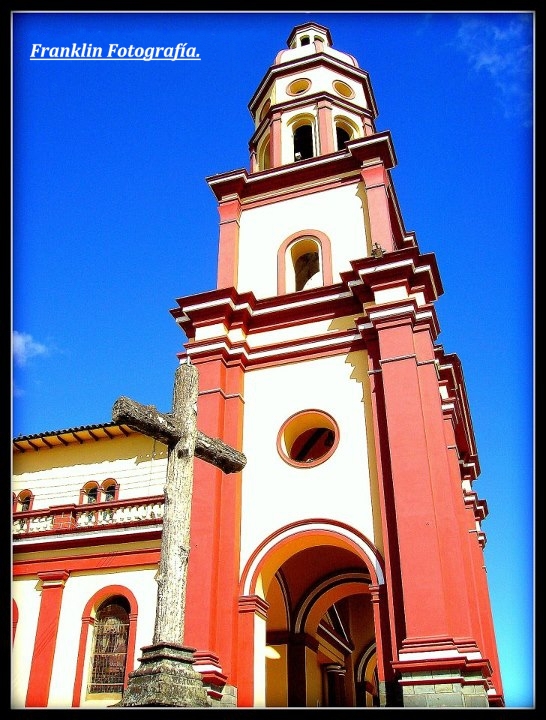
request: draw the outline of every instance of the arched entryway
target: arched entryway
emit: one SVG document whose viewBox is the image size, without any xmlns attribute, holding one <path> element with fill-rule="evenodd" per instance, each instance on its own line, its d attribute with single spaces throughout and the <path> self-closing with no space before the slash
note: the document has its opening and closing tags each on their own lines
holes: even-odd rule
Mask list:
<svg viewBox="0 0 546 720">
<path fill-rule="evenodd" d="M 254 624 L 246 623 L 247 632 L 252 632 L 253 639 L 247 638 L 244 645 L 252 644 L 254 650 L 252 698 L 247 694 L 249 705 L 267 707 L 353 707 L 378 705 L 380 668 L 377 662 L 376 627 L 380 626 L 379 589 L 383 582 L 380 557 L 365 537 L 343 525 L 322 521 L 309 521 L 285 528 L 264 542 L 245 571 L 246 581 L 242 586 L 247 598 L 255 597 Z M 243 605 L 248 614 L 249 602 Z"/>
</svg>

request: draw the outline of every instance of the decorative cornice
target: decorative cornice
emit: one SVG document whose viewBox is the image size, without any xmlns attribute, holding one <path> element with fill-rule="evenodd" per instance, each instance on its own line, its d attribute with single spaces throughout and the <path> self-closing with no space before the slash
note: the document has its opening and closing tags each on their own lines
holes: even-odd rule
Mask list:
<svg viewBox="0 0 546 720">
<path fill-rule="evenodd" d="M 352 173 L 354 182 L 360 182 L 360 171 L 364 163 L 382 162 L 387 170 L 396 165 L 396 159 L 390 133 L 386 131 L 361 139 L 346 142 L 346 151 L 317 156 L 309 159 L 250 174 L 244 168 L 207 177 L 206 181 L 220 202 L 238 198 L 242 201 L 247 201 L 259 196 L 273 191 L 278 192 L 292 186 L 320 180 L 324 182 L 327 178 Z"/>
<path fill-rule="evenodd" d="M 250 101 L 248 107 L 253 118 L 256 112 L 272 84 L 280 78 L 286 75 L 291 75 L 295 72 L 307 72 L 314 67 L 323 66 L 349 77 L 362 85 L 366 99 L 375 119 L 379 115 L 368 72 L 325 53 L 315 53 L 311 55 L 271 66 L 268 70 Z"/>
</svg>

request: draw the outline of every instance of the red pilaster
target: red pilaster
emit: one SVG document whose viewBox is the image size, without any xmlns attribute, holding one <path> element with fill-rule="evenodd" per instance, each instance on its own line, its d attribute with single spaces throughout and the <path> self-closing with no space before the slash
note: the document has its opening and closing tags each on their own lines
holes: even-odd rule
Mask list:
<svg viewBox="0 0 546 720">
<path fill-rule="evenodd" d="M 471 560 L 474 579 L 475 599 L 479 616 L 484 653 L 492 669 L 491 682 L 495 690 L 495 697 L 503 698 L 503 688 L 494 627 L 483 549 L 475 535 L 470 533 L 468 541 L 471 551 Z M 499 704 L 504 705 L 504 698 Z"/>
<path fill-rule="evenodd" d="M 211 465 L 196 458 L 192 510 L 191 549 L 188 569 L 187 612 L 184 642 L 209 656 L 218 658 L 218 676 L 225 675 L 230 683 L 235 670 L 234 661 L 237 638 L 237 611 L 241 500 L 241 473 L 226 474 Z M 198 421 L 200 430 L 209 436 L 218 438 L 239 450 L 242 445 L 243 398 L 243 369 L 237 364 L 228 367 L 221 356 L 213 358 L 209 356 L 205 362 L 194 361 L 199 371 Z M 225 622 L 231 617 L 233 622 Z"/>
<path fill-rule="evenodd" d="M 332 112 L 332 106 L 330 102 L 322 99 L 318 104 L 318 118 L 319 140 L 319 154 L 322 155 L 328 154 L 333 152 L 337 149 L 334 144 Z"/>
<path fill-rule="evenodd" d="M 241 210 L 241 206 L 239 198 L 234 199 L 220 201 L 218 207 L 220 218 L 219 245 L 219 251 L 217 285 L 218 288 L 230 287 L 237 287 L 238 269 L 239 237 L 239 221 Z"/>
<path fill-rule="evenodd" d="M 254 145 L 250 150 L 250 172 L 253 173 L 258 171 L 259 170 L 258 166 L 257 153 L 256 148 Z"/>
<path fill-rule="evenodd" d="M 447 615 L 446 600 L 443 595 L 441 551 L 436 523 L 431 471 L 426 438 L 427 429 L 424 422 L 419 371 L 413 333 L 414 318 L 412 312 L 405 313 L 401 310 L 398 315 L 386 314 L 382 319 L 379 312 L 372 319 L 377 332 L 380 351 L 385 411 L 389 437 L 391 470 L 399 547 L 400 569 L 404 591 L 406 638 L 415 638 L 445 635 L 447 630 Z"/>
<path fill-rule="evenodd" d="M 394 250 L 393 234 L 390 216 L 387 190 L 390 184 L 389 177 L 382 163 L 362 169 L 361 176 L 366 188 L 367 204 L 372 244 L 378 243 L 386 252 Z"/>
<path fill-rule="evenodd" d="M 388 449 L 388 430 L 384 408 L 382 381 L 379 357 L 379 347 L 376 335 L 374 331 L 365 334 L 369 367 L 370 396 L 374 431 L 375 454 L 378 477 L 379 498 L 381 510 L 381 523 L 384 542 L 386 586 L 390 588 L 386 600 L 386 606 L 388 613 L 388 633 L 384 613 L 381 614 L 382 626 L 380 642 L 378 632 L 379 594 L 374 589 L 375 585 L 370 588 L 374 612 L 378 658 L 378 674 L 379 672 L 379 645 L 381 641 L 381 650 L 385 658 L 385 680 L 388 676 L 387 663 L 393 652 L 393 648 L 399 647 L 405 632 L 403 624 L 403 599 L 398 557 L 399 548 L 396 530 L 396 519 L 390 475 L 390 461 Z M 388 637 L 390 645 L 385 644 Z"/>
<path fill-rule="evenodd" d="M 36 634 L 25 706 L 30 707 L 47 707 L 51 680 L 62 597 L 66 581 L 70 572 L 63 570 L 49 572 L 38 573 L 38 577 L 42 583 L 42 594 Z"/>
<path fill-rule="evenodd" d="M 473 509 L 465 506 L 461 475 L 459 467 L 459 457 L 454 430 L 455 416 L 455 399 L 451 398 L 452 402 L 447 402 L 444 411 L 444 431 L 450 471 L 453 502 L 457 509 L 458 530 L 461 542 L 457 545 L 462 557 L 459 569 L 460 580 L 458 584 L 465 597 L 461 599 L 460 612 L 468 613 L 472 636 L 478 639 L 480 647 L 485 648 L 482 636 L 480 617 L 480 607 L 481 601 L 476 595 L 476 587 L 474 575 L 472 545 L 476 545 L 481 556 L 481 550 L 476 533 L 476 524 Z M 483 567 L 479 569 L 483 574 Z"/>
<path fill-rule="evenodd" d="M 465 583 L 460 582 L 461 570 L 465 565 L 466 557 L 463 548 L 468 535 L 461 528 L 460 520 L 464 514 L 464 502 L 460 488 L 459 477 L 454 481 L 452 476 L 444 432 L 444 420 L 431 329 L 428 322 L 424 321 L 414 326 L 414 342 L 419 379 L 423 421 L 427 446 L 427 451 L 435 525 L 439 529 L 438 536 L 447 620 L 448 634 L 455 639 L 467 640 L 473 636 L 468 605 L 468 590 Z"/>
<path fill-rule="evenodd" d="M 370 585 L 370 594 L 374 617 L 374 621 L 376 644 L 377 666 L 378 680 L 381 682 L 392 680 L 394 673 L 389 661 L 392 656 L 392 646 L 390 638 L 389 625 L 389 617 L 386 594 L 384 585 Z"/>
<path fill-rule="evenodd" d="M 465 437 L 465 447 L 459 450 L 457 438 L 464 431 L 468 416 L 465 406 L 466 395 L 460 362 L 455 355 L 446 356 L 441 355 L 440 362 L 450 372 L 445 372 L 447 396 L 444 400 L 444 431 L 452 481 L 451 485 L 455 502 L 464 509 L 457 512 L 461 539 L 460 549 L 463 556 L 462 570 L 467 597 L 467 605 L 472 627 L 472 635 L 476 640 L 484 658 L 488 660 L 492 670 L 491 679 L 497 697 L 501 698 L 503 692 L 502 685 L 483 549 L 485 544 L 485 534 L 480 531 L 480 523 L 487 515 L 487 503 L 478 500 L 476 493 L 471 490 L 471 483 L 476 479 L 478 472 L 477 458 L 473 438 Z M 490 697 L 492 704 L 497 705 L 496 698 Z M 467 426 L 465 436 L 471 432 L 471 428 Z M 505 702 L 501 699 L 499 705 Z"/>
<path fill-rule="evenodd" d="M 282 163 L 281 127 L 282 127 L 280 110 L 273 113 L 270 129 L 270 162 L 271 168 L 279 167 Z"/>
<path fill-rule="evenodd" d="M 237 685 L 238 707 L 254 707 L 254 682 L 255 664 L 254 639 L 255 615 L 259 614 L 266 619 L 269 605 L 261 598 L 253 595 L 240 597 L 238 605 L 239 616 L 238 651 L 238 663 Z"/>
<path fill-rule="evenodd" d="M 387 533 L 387 539 L 395 531 L 396 543 L 393 557 L 386 560 L 390 575 L 395 582 L 399 574 L 400 602 L 389 604 L 396 615 L 403 611 L 403 641 L 398 630 L 398 650 L 405 653 L 404 662 L 423 664 L 423 651 L 429 654 L 429 665 L 442 664 L 448 651 L 451 661 L 464 666 L 479 650 L 469 605 L 475 600 L 465 578 L 470 571 L 468 554 L 465 549 L 468 541 L 468 528 L 464 526 L 465 511 L 459 478 L 455 476 L 446 441 L 444 416 L 435 361 L 434 343 L 436 328 L 431 306 L 418 307 L 411 299 L 373 308 L 368 315 L 377 334 L 375 368 L 380 369 L 381 383 L 375 382 L 375 389 L 381 391 L 381 403 L 374 403 L 374 411 L 383 414 L 383 420 L 375 419 L 385 429 L 378 454 L 383 457 L 379 467 L 383 477 L 383 498 L 387 523 L 396 523 Z M 482 659 L 476 662 L 486 674 L 488 664 L 481 647 Z M 402 629 L 399 619 L 392 620 L 393 627 Z M 394 666 L 402 670 L 402 663 L 396 662 Z"/>
<path fill-rule="evenodd" d="M 473 590 L 471 600 L 473 608 L 473 617 L 477 626 L 476 635 L 480 640 L 480 646 L 491 667 L 492 671 L 490 680 L 495 690 L 496 697 L 502 698 L 503 689 L 492 613 L 483 547 L 485 543 L 485 535 L 480 536 L 475 528 L 468 532 L 467 545 L 470 552 L 470 571 L 469 588 Z M 475 518 L 477 499 L 475 493 L 471 493 L 467 498 L 468 510 Z M 499 704 L 504 705 L 503 698 Z M 493 704 L 498 704 L 495 700 Z"/>
</svg>

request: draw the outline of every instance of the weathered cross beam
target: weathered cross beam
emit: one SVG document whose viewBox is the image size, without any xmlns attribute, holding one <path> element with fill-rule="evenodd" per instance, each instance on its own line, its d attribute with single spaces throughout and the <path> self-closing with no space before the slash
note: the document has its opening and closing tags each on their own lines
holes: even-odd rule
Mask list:
<svg viewBox="0 0 546 720">
<path fill-rule="evenodd" d="M 152 405 L 143 406 L 127 397 L 121 397 L 116 402 L 113 409 L 113 416 L 115 423 L 124 424 L 156 439 L 168 446 L 175 444 L 182 438 L 182 430 L 172 413 L 161 413 Z M 197 430 L 195 445 L 195 456 L 219 468 L 228 474 L 239 471 L 244 467 L 245 459 L 243 455 L 218 439 L 212 438 Z"/>
<path fill-rule="evenodd" d="M 194 457 L 198 457 L 228 473 L 238 472 L 246 465 L 245 455 L 218 439 L 208 437 L 197 429 L 198 371 L 190 363 L 179 365 L 176 369 L 171 413 L 161 413 L 153 406 L 145 406 L 125 397 L 119 398 L 113 406 L 113 422 L 124 424 L 167 445 L 168 454 L 160 561 L 156 579 L 158 586 L 155 626 L 152 645 L 142 648 L 141 667 L 130 674 L 129 683 L 121 704 L 126 707 L 153 706 L 202 707 L 210 704 L 199 673 L 192 666 L 194 649 L 183 646 L 185 614 L 187 571 L 190 543 L 190 524 Z"/>
</svg>

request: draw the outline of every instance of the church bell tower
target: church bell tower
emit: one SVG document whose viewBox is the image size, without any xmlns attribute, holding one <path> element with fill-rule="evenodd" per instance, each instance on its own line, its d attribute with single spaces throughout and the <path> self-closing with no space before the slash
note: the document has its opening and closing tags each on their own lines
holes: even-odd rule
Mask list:
<svg viewBox="0 0 546 720">
<path fill-rule="evenodd" d="M 370 79 L 353 56 L 335 49 L 328 29 L 312 21 L 295 27 L 248 103 L 255 129 L 249 142 L 250 170 L 240 169 L 206 178 L 218 202 L 220 222 L 217 289 L 178 299 L 171 313 L 188 338 L 179 359 L 189 358 L 199 371 L 198 423 L 201 431 L 244 452 L 248 462 L 242 472 L 231 475 L 196 459 L 186 609 L 186 643 L 195 648 L 195 663 L 214 703 L 244 707 L 486 707 L 504 704 L 483 552 L 486 538 L 480 526 L 488 507 L 472 488 L 480 470 L 460 360 L 437 343 L 439 328 L 435 305 L 443 290 L 435 255 L 420 252 L 415 233 L 406 231 L 391 175 L 397 161 L 390 132 L 376 130 L 377 109 Z"/>
</svg>

